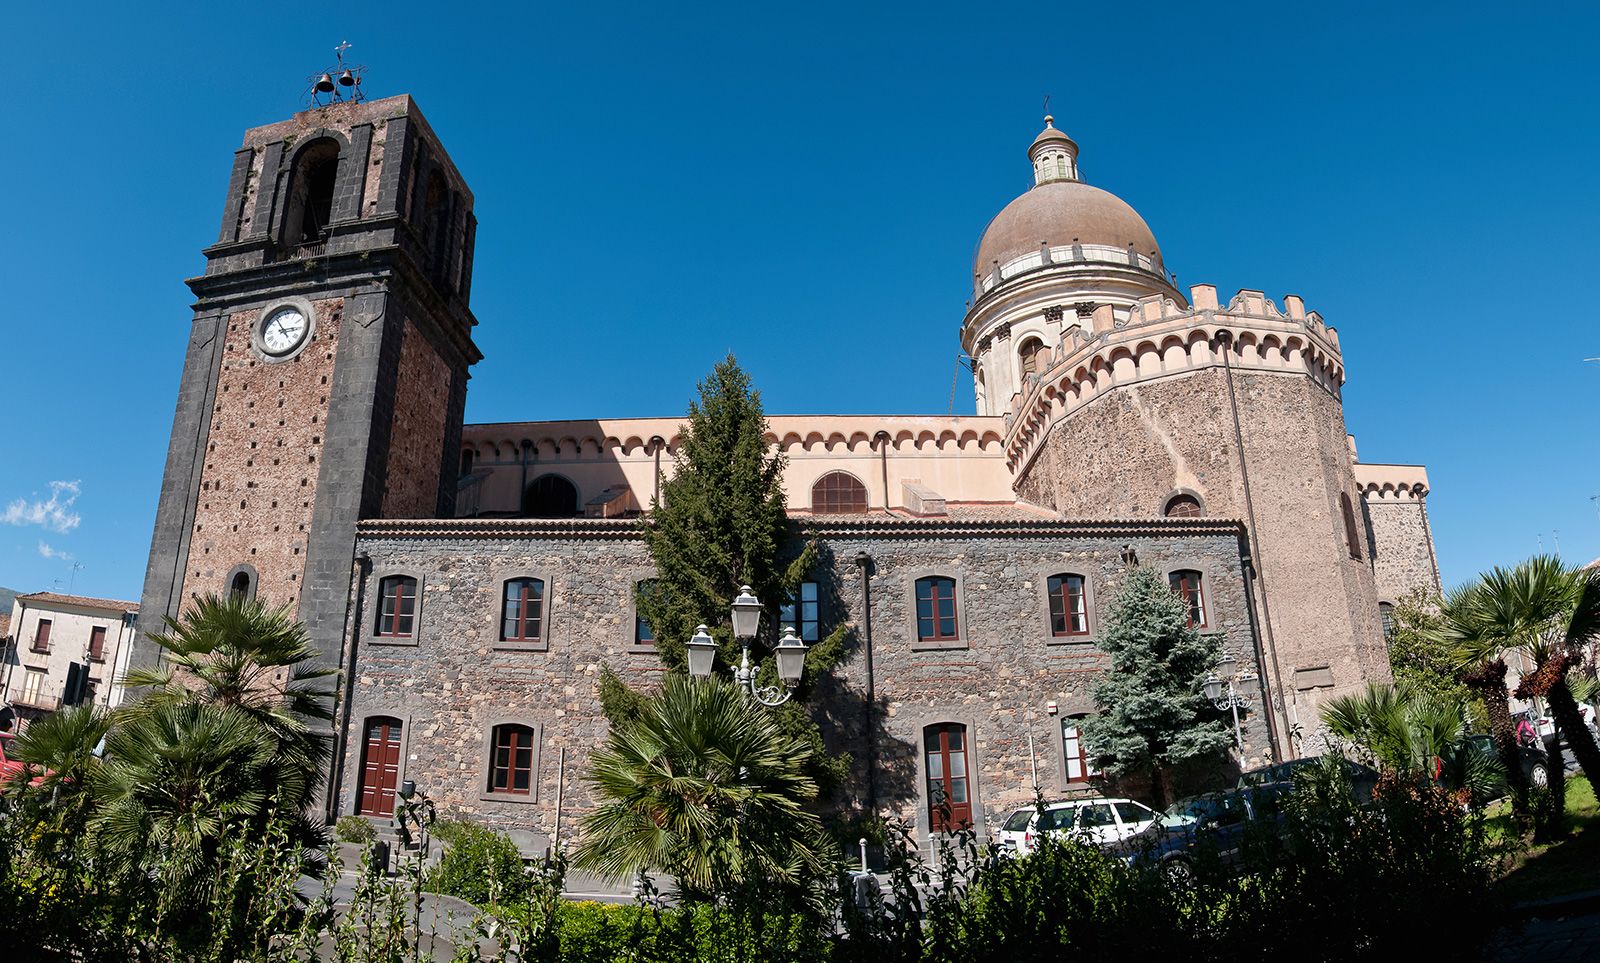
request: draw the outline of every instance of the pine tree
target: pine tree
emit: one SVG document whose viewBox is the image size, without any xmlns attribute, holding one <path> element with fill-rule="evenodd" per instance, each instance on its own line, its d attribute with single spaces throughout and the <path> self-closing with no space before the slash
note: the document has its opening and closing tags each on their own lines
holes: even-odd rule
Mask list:
<svg viewBox="0 0 1600 963">
<path fill-rule="evenodd" d="M 800 535 L 788 518 L 782 480 L 786 459 L 766 441 L 766 422 L 760 396 L 731 354 L 701 383 L 682 430 L 672 478 L 665 480 L 645 524 L 645 538 L 657 575 L 636 593 L 637 612 L 652 628 L 659 655 L 670 673 L 686 672 L 686 643 L 700 624 L 706 624 L 719 645 L 718 673 L 738 665 L 741 650 L 729 623 L 730 604 L 745 584 L 767 605 L 760 634 L 751 652 L 765 684 L 776 678 L 770 653 L 779 636 L 778 611 L 817 564 L 818 550 L 811 541 L 791 556 Z M 848 756 L 830 757 L 824 750 L 820 732 L 803 705 L 813 681 L 840 663 L 849 629 L 842 626 L 808 648 L 805 675 L 792 700 L 772 713 L 786 733 L 811 747 L 815 778 L 826 794 L 848 770 Z M 614 726 L 641 718 L 649 698 L 631 689 L 607 667 L 601 676 L 601 707 Z"/>
<path fill-rule="evenodd" d="M 1218 636 L 1204 636 L 1188 624 L 1187 606 L 1155 571 L 1143 567 L 1132 571 L 1110 607 L 1107 632 L 1100 646 L 1111 658 L 1111 669 L 1101 677 L 1093 692 L 1101 713 L 1084 720 L 1081 729 L 1086 746 L 1102 770 L 1114 776 L 1149 772 L 1159 799 L 1167 799 L 1166 773 L 1174 764 L 1226 750 L 1233 738 L 1229 726 L 1204 696 L 1201 688 L 1222 647 Z"/>
</svg>

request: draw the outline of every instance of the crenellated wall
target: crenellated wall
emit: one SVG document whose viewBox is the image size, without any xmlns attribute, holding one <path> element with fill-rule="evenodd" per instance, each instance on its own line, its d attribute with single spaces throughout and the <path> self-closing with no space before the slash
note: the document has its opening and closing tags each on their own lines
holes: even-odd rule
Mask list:
<svg viewBox="0 0 1600 963">
<path fill-rule="evenodd" d="M 1418 590 L 1431 594 L 1443 594 L 1426 506 L 1429 485 L 1426 469 L 1418 465 L 1357 464 L 1353 468 L 1360 489 L 1376 585 L 1380 600 L 1391 604 Z"/>
<path fill-rule="evenodd" d="M 1173 494 L 1197 496 L 1206 515 L 1245 518 L 1252 536 L 1258 612 L 1285 724 L 1312 736 L 1322 702 L 1388 676 L 1374 578 L 1340 398 L 1343 370 L 1336 333 L 1292 296 L 1282 311 L 1258 291 L 1240 291 L 1223 308 L 1210 286 L 1196 286 L 1188 309 L 1162 297 L 1142 299 L 1122 323 L 1104 306 L 1095 309 L 1091 334 L 1069 333 L 1041 376 L 1029 377 L 1008 418 L 1005 446 L 1020 498 L 1072 517 L 1159 517 Z M 1347 537 L 1344 505 L 1349 504 L 1356 538 Z"/>
</svg>

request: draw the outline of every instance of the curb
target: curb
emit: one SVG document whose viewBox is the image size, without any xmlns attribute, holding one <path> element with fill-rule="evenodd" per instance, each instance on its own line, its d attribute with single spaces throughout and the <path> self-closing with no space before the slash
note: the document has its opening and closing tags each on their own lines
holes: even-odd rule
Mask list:
<svg viewBox="0 0 1600 963">
<path fill-rule="evenodd" d="M 1600 888 L 1553 898 L 1513 904 L 1507 912 L 1508 918 L 1515 921 L 1554 918 L 1600 912 Z"/>
</svg>

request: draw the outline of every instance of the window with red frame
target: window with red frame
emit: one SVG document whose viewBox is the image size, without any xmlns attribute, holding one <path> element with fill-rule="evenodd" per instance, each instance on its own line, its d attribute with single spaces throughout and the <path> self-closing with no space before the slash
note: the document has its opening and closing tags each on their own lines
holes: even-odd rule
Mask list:
<svg viewBox="0 0 1600 963">
<path fill-rule="evenodd" d="M 513 724 L 496 726 L 492 733 L 494 746 L 489 785 L 489 793 L 531 794 L 533 780 L 534 731 L 531 727 Z"/>
<path fill-rule="evenodd" d="M 956 584 L 954 579 L 946 577 L 926 577 L 916 581 L 917 631 L 919 641 L 950 641 L 959 639 L 957 615 Z"/>
<path fill-rule="evenodd" d="M 1088 624 L 1084 580 L 1082 576 L 1074 574 L 1059 574 L 1048 577 L 1047 586 L 1049 600 L 1052 637 L 1068 637 L 1088 634 Z"/>
<path fill-rule="evenodd" d="M 501 640 L 506 641 L 537 642 L 542 638 L 542 610 L 544 587 L 542 580 L 531 578 L 507 580 L 503 597 Z"/>
<path fill-rule="evenodd" d="M 972 801 L 970 797 L 967 752 L 967 734 L 965 726 L 953 722 L 925 727 L 924 731 L 926 772 L 930 826 L 936 832 L 952 832 L 972 825 Z"/>
<path fill-rule="evenodd" d="M 88 650 L 88 659 L 95 661 L 103 661 L 104 655 L 104 646 L 107 630 L 106 626 L 92 626 Z"/>
<path fill-rule="evenodd" d="M 380 585 L 380 609 L 375 632 L 379 637 L 408 638 L 413 636 L 417 597 L 417 579 L 406 576 L 394 576 L 383 579 Z"/>
<path fill-rule="evenodd" d="M 1091 756 L 1084 745 L 1079 727 L 1082 716 L 1063 718 L 1061 722 L 1066 775 L 1068 782 L 1084 782 L 1099 774 Z"/>
<path fill-rule="evenodd" d="M 50 639 L 52 624 L 52 620 L 40 619 L 37 624 L 35 636 L 31 647 L 33 652 L 40 653 L 48 653 L 50 649 Z"/>
<path fill-rule="evenodd" d="M 1169 583 L 1173 591 L 1183 599 L 1187 607 L 1189 627 L 1204 628 L 1207 623 L 1207 615 L 1204 601 L 1201 572 L 1192 570 L 1173 571 L 1169 576 Z"/>
<path fill-rule="evenodd" d="M 1203 510 L 1197 498 L 1191 495 L 1181 493 L 1172 497 L 1167 503 L 1164 510 L 1164 515 L 1169 518 L 1192 517 L 1199 517 L 1203 515 Z"/>
</svg>

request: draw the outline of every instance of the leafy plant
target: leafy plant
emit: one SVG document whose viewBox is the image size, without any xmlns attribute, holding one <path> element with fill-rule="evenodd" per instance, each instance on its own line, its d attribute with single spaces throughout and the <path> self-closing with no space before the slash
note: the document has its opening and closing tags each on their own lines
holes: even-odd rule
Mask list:
<svg viewBox="0 0 1600 963">
<path fill-rule="evenodd" d="M 338 841 L 355 844 L 369 844 L 375 841 L 377 837 L 376 830 L 370 821 L 363 817 L 351 814 L 340 817 L 337 821 L 335 827 L 335 835 Z"/>
</svg>

